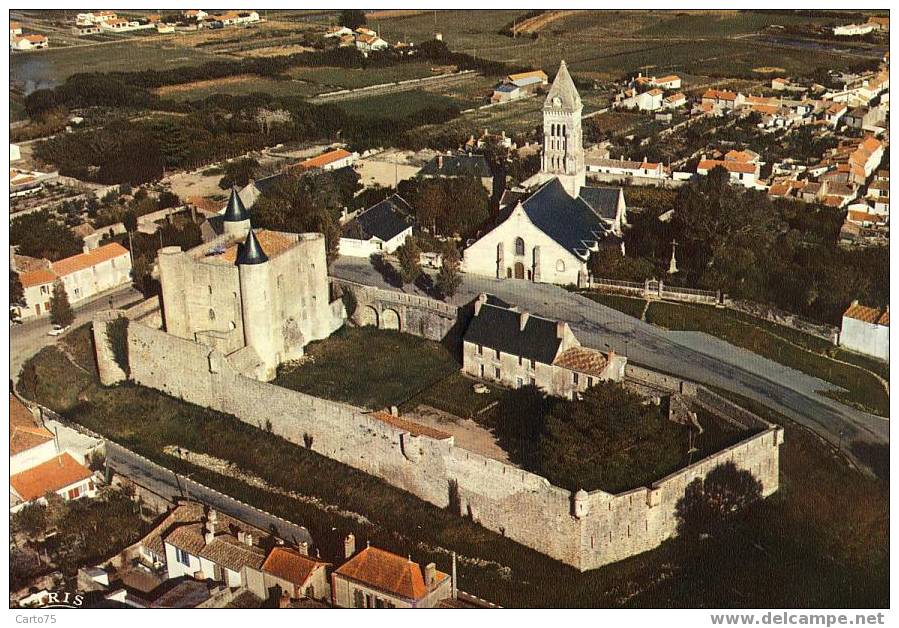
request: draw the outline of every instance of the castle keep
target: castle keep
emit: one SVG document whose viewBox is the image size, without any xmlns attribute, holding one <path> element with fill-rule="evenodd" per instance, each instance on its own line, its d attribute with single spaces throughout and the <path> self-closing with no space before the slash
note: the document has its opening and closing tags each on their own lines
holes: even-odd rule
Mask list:
<svg viewBox="0 0 899 628">
<path fill-rule="evenodd" d="M 243 373 L 264 381 L 272 379 L 279 364 L 302 356 L 304 347 L 309 342 L 327 337 L 344 323 L 342 302 L 330 300 L 324 236 L 316 233 L 298 234 L 252 229 L 249 214 L 233 190 L 223 220 L 223 234 L 186 252 L 175 246 L 161 249 L 158 258 L 165 329 L 169 334 L 218 349 Z"/>
</svg>

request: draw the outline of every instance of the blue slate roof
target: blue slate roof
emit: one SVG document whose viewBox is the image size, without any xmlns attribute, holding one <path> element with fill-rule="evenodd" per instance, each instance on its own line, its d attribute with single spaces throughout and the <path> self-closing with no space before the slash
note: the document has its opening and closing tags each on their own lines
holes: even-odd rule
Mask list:
<svg viewBox="0 0 899 628">
<path fill-rule="evenodd" d="M 612 221 L 617 217 L 617 212 L 619 196 L 621 192 L 621 188 L 603 187 L 585 187 L 581 188 L 579 196 L 598 214 L 607 220 Z"/>
<path fill-rule="evenodd" d="M 241 222 L 249 219 L 249 214 L 238 194 L 237 188 L 232 187 L 230 197 L 224 213 L 223 220 L 229 222 Z"/>
<path fill-rule="evenodd" d="M 236 265 L 252 265 L 265 263 L 269 259 L 262 248 L 252 229 L 248 233 L 246 240 L 239 252 L 236 261 Z"/>
<path fill-rule="evenodd" d="M 596 210 L 581 197 L 571 198 L 557 178 L 553 178 L 542 186 L 522 203 L 525 213 L 535 226 L 574 255 L 586 260 L 589 255 L 589 250 L 597 245 L 610 234 L 610 227 Z"/>
<path fill-rule="evenodd" d="M 346 236 L 364 240 L 368 240 L 373 236 L 385 242 L 395 237 L 410 227 L 413 221 L 413 211 L 410 205 L 398 194 L 393 195 L 367 209 L 359 214 L 345 225 L 343 231 Z"/>
<path fill-rule="evenodd" d="M 489 302 L 481 305 L 478 315 L 473 317 L 464 335 L 464 340 L 494 350 L 551 365 L 558 352 L 561 340 L 558 336 L 556 322 L 533 315 L 529 315 L 523 330 L 520 324 L 521 312 L 495 305 Z"/>
<path fill-rule="evenodd" d="M 449 155 L 435 157 L 422 168 L 419 174 L 425 176 L 441 176 L 452 177 L 473 176 L 481 178 L 491 177 L 492 173 L 486 158 L 482 155 Z"/>
<path fill-rule="evenodd" d="M 503 84 L 495 88 L 495 92 L 510 93 L 515 91 L 520 88 L 514 84 Z"/>
</svg>

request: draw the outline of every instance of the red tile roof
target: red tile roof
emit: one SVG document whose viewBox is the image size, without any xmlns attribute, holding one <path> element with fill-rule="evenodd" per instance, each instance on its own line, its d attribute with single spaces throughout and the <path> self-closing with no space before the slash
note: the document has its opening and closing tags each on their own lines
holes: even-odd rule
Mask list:
<svg viewBox="0 0 899 628">
<path fill-rule="evenodd" d="M 843 316 L 856 319 L 861 321 L 885 326 L 889 326 L 889 312 L 888 308 L 884 310 L 876 308 L 860 305 L 856 301 L 844 312 Z"/>
<path fill-rule="evenodd" d="M 579 372 L 600 377 L 608 364 L 608 360 L 604 354 L 596 350 L 584 347 L 573 347 L 565 351 L 557 357 L 553 364 L 560 367 Z"/>
<path fill-rule="evenodd" d="M 122 256 L 129 256 L 128 250 L 118 243 L 111 243 L 99 247 L 90 251 L 57 261 L 52 264 L 52 269 L 58 276 L 62 277 L 99 264 L 108 260 Z"/>
<path fill-rule="evenodd" d="M 371 417 L 388 424 L 408 432 L 413 435 L 419 435 L 441 440 L 449 439 L 451 435 L 445 432 L 423 425 L 394 416 L 388 412 L 384 411 L 378 411 L 370 414 Z"/>
<path fill-rule="evenodd" d="M 34 416 L 26 406 L 14 395 L 10 393 L 10 455 L 12 456 L 50 441 L 54 438 L 53 434 L 43 426 L 39 425 Z"/>
<path fill-rule="evenodd" d="M 329 564 L 314 560 L 293 549 L 282 547 L 274 547 L 260 569 L 263 571 L 302 587 L 314 572 L 318 568 L 327 566 Z"/>
<path fill-rule="evenodd" d="M 51 269 L 39 269 L 20 274 L 20 281 L 22 284 L 23 288 L 33 287 L 42 285 L 51 284 L 57 280 L 58 276 Z"/>
<path fill-rule="evenodd" d="M 756 164 L 744 163 L 736 161 L 729 161 L 711 160 L 707 159 L 700 161 L 697 167 L 697 171 L 702 170 L 710 171 L 720 165 L 730 172 L 747 173 L 756 173 Z"/>
<path fill-rule="evenodd" d="M 91 477 L 91 471 L 74 459 L 69 453 L 65 452 L 48 461 L 10 477 L 10 484 L 14 491 L 25 501 L 32 501 L 44 496 L 49 492 L 55 492 Z"/>
<path fill-rule="evenodd" d="M 404 557 L 373 547 L 367 547 L 335 571 L 335 575 L 342 576 L 374 588 L 408 600 L 419 600 L 428 593 L 419 565 Z M 437 581 L 439 582 L 448 577 L 445 573 L 437 572 Z"/>
<path fill-rule="evenodd" d="M 345 158 L 351 156 L 350 152 L 343 149 L 336 149 L 310 159 L 308 159 L 300 163 L 297 167 L 304 169 L 318 168 L 323 167 L 334 162 Z"/>
</svg>

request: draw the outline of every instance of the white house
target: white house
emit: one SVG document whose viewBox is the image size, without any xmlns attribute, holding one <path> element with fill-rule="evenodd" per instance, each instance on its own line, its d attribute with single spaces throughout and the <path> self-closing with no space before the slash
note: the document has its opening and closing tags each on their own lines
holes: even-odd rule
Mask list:
<svg viewBox="0 0 899 628">
<path fill-rule="evenodd" d="M 365 54 L 375 51 L 387 49 L 389 46 L 388 42 L 382 39 L 376 34 L 363 34 L 365 33 L 356 35 L 356 47 Z"/>
<path fill-rule="evenodd" d="M 131 279 L 131 259 L 129 251 L 117 243 L 111 243 L 83 253 L 51 263 L 45 267 L 20 273 L 20 280 L 24 290 L 26 306 L 20 309 L 20 317 L 27 318 L 48 314 L 54 285 L 58 281 L 62 281 L 70 303 L 74 305 L 107 290 L 129 283 Z"/>
<path fill-rule="evenodd" d="M 308 170 L 318 168 L 324 170 L 337 170 L 354 164 L 359 157 L 359 153 L 355 152 L 350 152 L 342 148 L 329 151 L 313 158 L 308 159 L 296 165 L 296 167 L 302 170 Z"/>
<path fill-rule="evenodd" d="M 738 183 L 748 188 L 759 189 L 765 187 L 758 180 L 760 169 L 760 165 L 757 163 L 745 162 L 733 160 L 721 160 L 701 159 L 697 166 L 697 174 L 701 176 L 705 176 L 716 167 L 720 166 L 727 170 L 730 175 L 731 181 Z"/>
<path fill-rule="evenodd" d="M 49 45 L 49 40 L 47 36 L 36 34 L 30 34 L 28 35 L 15 36 L 10 41 L 10 49 L 16 51 L 26 51 L 47 48 Z"/>
<path fill-rule="evenodd" d="M 15 36 L 22 35 L 23 33 L 22 27 L 21 23 L 14 21 L 10 21 L 10 36 L 11 38 Z"/>
<path fill-rule="evenodd" d="M 80 13 L 76 15 L 76 22 L 78 25 L 91 24 L 98 24 L 117 19 L 117 14 L 112 11 L 105 10 L 103 11 Z"/>
<path fill-rule="evenodd" d="M 869 23 L 863 24 L 851 24 L 838 26 L 833 28 L 833 34 L 837 36 L 858 36 L 867 34 L 873 31 L 876 25 Z"/>
<path fill-rule="evenodd" d="M 412 236 L 413 222 L 413 210 L 405 200 L 396 193 L 388 198 L 361 212 L 343 226 L 339 246 L 339 253 L 346 256 L 367 258 L 376 253 L 392 253 L 406 241 L 407 237 Z"/>
<path fill-rule="evenodd" d="M 889 358 L 889 306 L 882 310 L 860 305 L 857 300 L 852 302 L 848 309 L 843 314 L 840 336 L 840 345 L 847 349 L 875 357 L 888 362 Z"/>
</svg>

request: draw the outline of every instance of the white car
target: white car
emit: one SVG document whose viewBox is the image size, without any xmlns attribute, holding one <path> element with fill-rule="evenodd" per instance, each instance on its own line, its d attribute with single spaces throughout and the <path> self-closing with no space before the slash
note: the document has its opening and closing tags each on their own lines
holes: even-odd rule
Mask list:
<svg viewBox="0 0 899 628">
<path fill-rule="evenodd" d="M 49 336 L 58 336 L 62 334 L 68 330 L 69 326 L 63 327 L 59 325 L 53 325 L 52 329 L 48 333 Z"/>
</svg>

